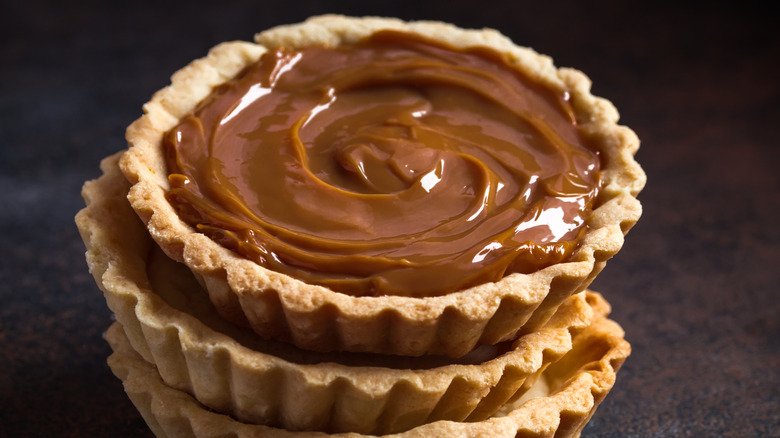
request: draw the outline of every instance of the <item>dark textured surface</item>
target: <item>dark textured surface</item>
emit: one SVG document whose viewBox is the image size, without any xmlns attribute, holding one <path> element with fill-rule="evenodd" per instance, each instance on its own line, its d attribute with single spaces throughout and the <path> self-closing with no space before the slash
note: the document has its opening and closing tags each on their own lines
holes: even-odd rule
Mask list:
<svg viewBox="0 0 780 438">
<path fill-rule="evenodd" d="M 84 248 L 71 218 L 83 204 L 78 192 L 84 180 L 97 177 L 99 159 L 124 147 L 124 127 L 140 115 L 141 104 L 168 82 L 169 75 L 222 40 L 250 39 L 255 31 L 325 12 L 389 15 L 410 19 L 437 19 L 468 27 L 496 27 L 517 42 L 552 56 L 558 65 L 580 68 L 593 79 L 595 93 L 612 100 L 643 142 L 638 158 L 649 175 L 649 184 L 640 197 L 646 212 L 620 252 L 593 285 L 613 303 L 613 317 L 623 325 L 634 349 L 613 390 L 586 429 L 584 436 L 604 437 L 729 436 L 780 436 L 780 308 L 778 288 L 780 257 L 780 143 L 780 41 L 777 30 L 778 7 L 705 2 L 636 5 L 615 1 L 523 5 L 519 2 L 390 2 L 373 6 L 364 0 L 327 4 L 305 0 L 290 2 L 8 2 L 0 8 L 0 255 L 0 436 L 151 436 L 104 362 L 110 350 L 100 336 L 110 323 L 110 314 L 85 265 Z"/>
</svg>

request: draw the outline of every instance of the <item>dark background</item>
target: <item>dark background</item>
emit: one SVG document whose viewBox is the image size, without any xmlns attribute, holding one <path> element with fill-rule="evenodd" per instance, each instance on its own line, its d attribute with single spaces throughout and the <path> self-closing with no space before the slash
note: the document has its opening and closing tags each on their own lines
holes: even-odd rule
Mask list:
<svg viewBox="0 0 780 438">
<path fill-rule="evenodd" d="M 104 361 L 111 351 L 100 336 L 110 323 L 110 314 L 87 269 L 73 215 L 84 205 L 79 193 L 83 181 L 99 176 L 98 160 L 125 147 L 124 132 L 154 91 L 168 84 L 169 75 L 222 40 L 251 39 L 256 31 L 326 12 L 449 21 L 464 27 L 495 27 L 517 42 L 552 56 L 557 65 L 579 68 L 592 77 L 594 93 L 612 100 L 643 142 L 637 157 L 650 179 L 640 198 L 646 211 L 619 253 L 593 285 L 613 303 L 613 317 L 623 325 L 634 348 L 613 389 L 583 434 L 595 437 L 737 436 L 754 437 L 780 436 L 780 230 L 780 109 L 780 43 L 777 2 L 592 2 L 392 1 L 374 5 L 367 1 L 324 2 L 293 0 L 269 2 L 2 2 L 0 12 L 0 302 L 0 436 L 151 436 Z"/>
</svg>

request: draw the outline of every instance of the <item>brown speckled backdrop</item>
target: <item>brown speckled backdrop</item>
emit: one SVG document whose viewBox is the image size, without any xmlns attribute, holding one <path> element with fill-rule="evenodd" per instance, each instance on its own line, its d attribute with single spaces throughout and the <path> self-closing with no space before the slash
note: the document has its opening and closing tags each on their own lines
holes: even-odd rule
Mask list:
<svg viewBox="0 0 780 438">
<path fill-rule="evenodd" d="M 0 437 L 56 436 L 61 437 L 142 437 L 151 435 L 104 362 L 110 350 L 101 337 L 111 317 L 83 259 L 84 248 L 71 218 L 83 204 L 79 194 L 82 181 L 99 176 L 98 159 L 124 148 L 124 127 L 141 114 L 141 106 L 155 90 L 166 85 L 170 74 L 223 40 L 250 39 L 255 31 L 327 12 L 397 16 L 408 19 L 437 19 L 468 27 L 495 27 L 517 42 L 552 56 L 558 65 L 580 68 L 594 80 L 594 92 L 613 101 L 643 142 L 638 157 L 650 177 L 641 198 L 646 212 L 622 249 L 593 285 L 613 303 L 613 317 L 623 325 L 635 351 L 619 375 L 618 383 L 585 430 L 587 437 L 780 437 L 780 151 L 780 9 L 775 2 L 639 2 L 391 1 L 375 5 L 366 1 L 321 2 L 308 0 L 249 2 L 225 0 L 218 2 L 77 2 L 3 1 L 0 5 L 0 339 Z"/>
</svg>

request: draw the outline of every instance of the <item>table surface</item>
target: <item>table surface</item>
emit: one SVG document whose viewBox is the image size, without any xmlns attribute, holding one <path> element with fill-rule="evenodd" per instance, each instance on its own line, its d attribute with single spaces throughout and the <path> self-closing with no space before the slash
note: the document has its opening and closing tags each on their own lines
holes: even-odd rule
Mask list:
<svg viewBox="0 0 780 438">
<path fill-rule="evenodd" d="M 0 254 L 0 436 L 152 436 L 104 362 L 111 351 L 101 337 L 112 318 L 87 268 L 73 216 L 83 205 L 79 189 L 85 180 L 97 177 L 99 159 L 125 147 L 124 130 L 154 91 L 166 85 L 170 74 L 223 40 L 250 39 L 256 31 L 327 12 L 449 21 L 464 27 L 495 27 L 517 42 L 554 57 L 556 65 L 580 68 L 592 78 L 594 93 L 612 100 L 621 112 L 621 122 L 636 130 L 643 143 L 637 156 L 650 182 L 640 196 L 645 214 L 593 286 L 613 303 L 613 318 L 624 326 L 634 351 L 620 372 L 617 384 L 587 427 L 583 436 L 614 437 L 718 436 L 780 436 L 780 303 L 778 296 L 780 249 L 780 143 L 780 41 L 776 27 L 778 6 L 734 5 L 727 2 L 651 3 L 604 1 L 523 5 L 519 2 L 395 1 L 371 6 L 371 2 L 349 1 L 330 3 L 299 0 L 292 2 L 82 2 L 2 2 L 0 13 Z"/>
</svg>

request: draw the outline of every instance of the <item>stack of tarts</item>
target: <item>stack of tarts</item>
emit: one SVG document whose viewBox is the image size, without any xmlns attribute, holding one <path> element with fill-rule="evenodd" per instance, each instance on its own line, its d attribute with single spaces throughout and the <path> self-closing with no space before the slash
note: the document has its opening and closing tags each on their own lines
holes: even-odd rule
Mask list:
<svg viewBox="0 0 780 438">
<path fill-rule="evenodd" d="M 608 101 L 590 95 L 588 78 L 575 70 L 555 68 L 550 59 L 514 44 L 494 30 L 466 30 L 438 22 L 404 22 L 396 19 L 324 16 L 258 33 L 254 43 L 226 42 L 184 68 L 144 106 L 145 115 L 128 128 L 129 149 L 102 161 L 103 176 L 84 185 L 86 207 L 75 218 L 87 247 L 89 267 L 117 319 L 105 335 L 114 351 L 108 363 L 152 430 L 160 437 L 273 436 L 577 436 L 614 383 L 617 370 L 631 351 L 618 324 L 607 319 L 609 303 L 586 287 L 622 245 L 624 236 L 642 214 L 636 196 L 644 184 L 645 176 L 633 158 L 639 143 L 631 129 L 617 125 L 618 113 Z"/>
</svg>

